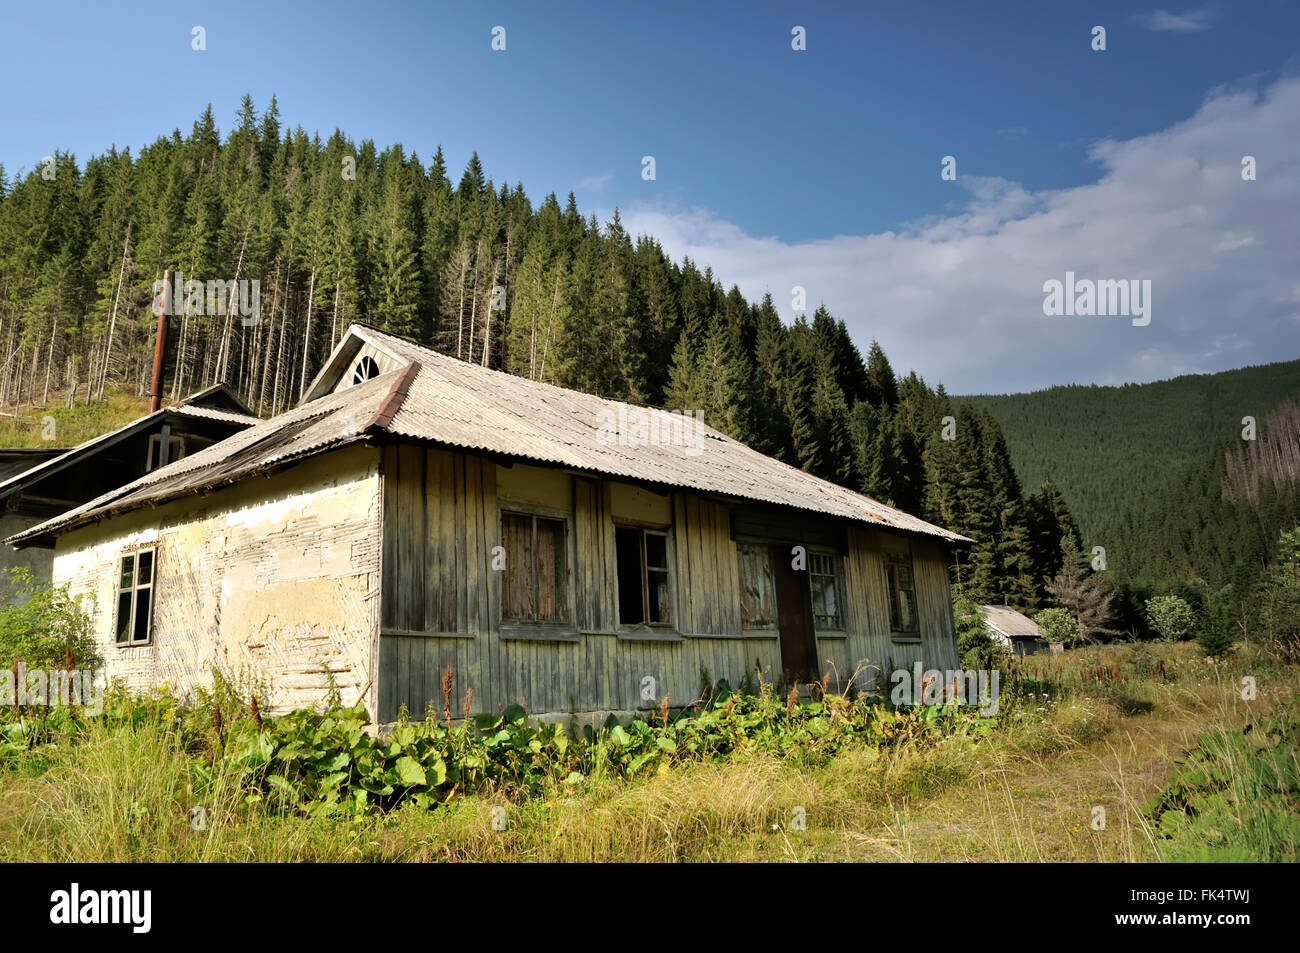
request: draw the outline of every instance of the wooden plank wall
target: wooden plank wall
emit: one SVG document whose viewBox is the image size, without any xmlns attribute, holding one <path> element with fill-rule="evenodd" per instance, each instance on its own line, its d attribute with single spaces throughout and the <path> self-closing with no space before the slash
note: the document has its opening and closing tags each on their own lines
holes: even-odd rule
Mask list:
<svg viewBox="0 0 1300 953">
<path fill-rule="evenodd" d="M 491 637 L 499 612 L 500 578 L 490 567 L 492 549 L 497 543 L 495 464 L 467 455 L 404 445 L 384 448 L 384 522 L 379 694 L 380 720 L 392 720 L 401 704 L 416 719 L 431 701 L 440 712 L 444 702 L 440 678 L 449 665 L 453 668 L 451 709 L 458 717 L 467 688 L 475 688 L 474 711 L 494 710 L 489 673 L 497 641 Z"/>
<path fill-rule="evenodd" d="M 575 568 L 575 591 L 574 604 L 577 626 L 581 632 L 613 634 L 617 623 L 617 587 L 609 582 L 616 579 L 616 560 L 614 530 L 611 513 L 611 485 L 604 481 L 574 477 L 574 508 L 577 561 Z"/>
<path fill-rule="evenodd" d="M 381 721 L 391 721 L 402 705 L 417 719 L 430 703 L 440 718 L 443 701 L 440 680 L 448 664 L 454 668 L 451 711 L 458 718 L 467 688 L 473 687 L 473 712 L 495 711 L 516 702 L 535 713 L 629 710 L 654 707 L 666 693 L 674 706 L 696 699 L 702 669 L 737 686 L 758 661 L 773 682 L 781 666 L 778 633 L 741 630 L 738 558 L 727 505 L 684 493 L 673 496 L 674 615 L 681 638 L 673 641 L 618 637 L 615 547 L 609 482 L 578 477 L 571 478 L 574 545 L 574 632 L 568 640 L 502 637 L 500 629 L 500 574 L 491 568 L 493 547 L 500 545 L 496 465 L 462 453 L 403 446 L 384 449 L 384 523 L 379 692 Z M 910 645 L 891 641 L 878 532 L 850 526 L 845 564 L 846 636 L 818 638 L 819 662 L 842 690 L 859 665 L 904 667 L 921 656 L 927 665 L 951 667 L 951 621 L 943 548 L 918 545 L 913 551 L 924 642 Z M 654 679 L 654 702 L 643 701 L 640 687 L 647 676 Z"/>
<path fill-rule="evenodd" d="M 915 541 L 910 542 L 922 639 L 918 642 L 896 641 L 890 631 L 887 580 L 882 549 L 885 534 L 862 527 L 849 527 L 849 553 L 845 567 L 849 635 L 844 650 L 846 660 L 866 678 L 883 672 L 888 685 L 888 674 L 895 669 L 910 668 L 917 660 L 932 668 L 956 668 L 957 658 L 948 577 L 948 556 L 944 546 Z"/>
<path fill-rule="evenodd" d="M 955 639 L 955 628 L 950 594 L 948 569 L 950 561 L 946 550 L 941 546 L 926 542 L 918 542 L 913 544 L 913 562 L 923 641 L 922 660 L 927 667 L 949 669 L 956 669 L 959 663 Z"/>
<path fill-rule="evenodd" d="M 685 635 L 742 635 L 737 548 L 731 538 L 729 509 L 724 505 L 686 494 L 676 494 L 673 499 L 676 552 L 676 581 L 679 630 Z"/>
</svg>

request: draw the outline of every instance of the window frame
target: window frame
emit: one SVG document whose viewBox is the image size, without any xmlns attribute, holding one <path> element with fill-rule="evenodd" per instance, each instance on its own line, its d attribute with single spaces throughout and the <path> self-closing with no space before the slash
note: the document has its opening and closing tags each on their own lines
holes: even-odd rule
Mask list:
<svg viewBox="0 0 1300 953">
<path fill-rule="evenodd" d="M 615 534 L 615 611 L 617 628 L 624 632 L 649 631 L 676 632 L 676 601 L 674 597 L 675 576 L 674 563 L 673 531 L 671 526 L 616 519 L 612 521 Z M 641 621 L 627 622 L 622 619 L 621 576 L 618 561 L 617 535 L 619 531 L 629 531 L 638 533 L 642 614 Z M 664 573 L 667 599 L 667 618 L 662 621 L 649 621 L 650 592 L 649 575 L 651 571 Z M 664 538 L 664 566 L 649 566 L 646 542 L 647 534 Z"/>
<path fill-rule="evenodd" d="M 150 645 L 152 641 L 152 625 L 156 598 L 158 562 L 156 543 L 119 552 L 115 564 L 113 635 L 113 644 L 120 648 L 131 648 Z M 147 617 L 145 621 L 145 638 L 135 639 L 139 594 L 143 589 L 148 591 Z M 129 593 L 130 618 L 127 624 L 128 639 L 119 640 L 122 596 Z M 145 554 L 150 556 L 149 582 L 141 584 L 140 579 L 140 557 Z M 127 559 L 131 560 L 131 587 L 122 587 L 123 569 Z"/>
<path fill-rule="evenodd" d="M 740 618 L 740 632 L 767 633 L 779 634 L 779 613 L 776 601 L 776 573 L 772 558 L 772 542 L 761 540 L 742 538 L 737 538 L 735 542 L 738 571 Z M 745 604 L 745 581 L 744 570 L 745 562 L 741 551 L 747 548 L 757 550 L 764 554 L 771 584 L 771 622 L 760 625 L 746 623 L 744 608 Z"/>
<path fill-rule="evenodd" d="M 161 462 L 161 453 L 162 433 L 150 433 L 146 455 L 146 472 L 151 472 L 185 457 L 187 449 L 184 436 L 169 433 L 167 437 L 168 443 L 168 458 L 166 464 L 161 463 L 155 464 L 155 449 L 159 450 L 157 457 Z"/>
<path fill-rule="evenodd" d="M 821 546 L 807 546 L 806 550 L 808 558 L 809 607 L 815 635 L 822 636 L 847 635 L 848 627 L 846 600 L 846 573 L 844 555 L 835 549 Z M 829 577 L 834 582 L 837 610 L 837 624 L 824 626 L 820 621 L 816 609 L 815 598 L 816 590 L 813 586 L 814 576 Z M 821 572 L 814 568 L 816 559 L 830 560 L 831 573 Z"/>
<path fill-rule="evenodd" d="M 382 372 L 378 362 L 372 354 L 364 353 L 358 356 L 351 365 L 349 376 L 350 386 L 356 386 L 380 376 Z M 367 372 L 373 366 L 373 373 Z"/>
<path fill-rule="evenodd" d="M 572 514 L 551 507 L 501 500 L 498 507 L 498 535 L 506 560 L 507 572 L 510 565 L 510 555 L 505 549 L 505 525 L 507 517 L 524 517 L 531 521 L 530 545 L 535 552 L 537 537 L 537 519 L 545 519 L 560 523 L 564 532 L 563 548 L 565 555 L 565 577 L 561 586 L 557 586 L 557 592 L 562 592 L 564 601 L 564 618 L 560 620 L 546 620 L 508 616 L 504 593 L 504 575 L 502 579 L 502 596 L 498 601 L 498 620 L 504 637 L 576 637 L 574 595 L 574 573 L 575 545 Z M 540 605 L 540 580 L 534 576 L 534 603 Z"/>
<path fill-rule="evenodd" d="M 887 549 L 882 554 L 882 561 L 885 578 L 885 587 L 889 603 L 889 622 L 891 634 L 896 640 L 917 641 L 921 640 L 921 623 L 913 554 L 909 543 L 905 549 Z M 911 595 L 911 602 L 914 625 L 910 628 L 903 628 L 896 624 L 896 617 L 901 625 L 902 610 L 899 593 L 908 591 Z M 900 568 L 905 568 L 910 578 L 910 586 L 904 587 L 898 584 L 898 575 L 896 570 Z"/>
</svg>

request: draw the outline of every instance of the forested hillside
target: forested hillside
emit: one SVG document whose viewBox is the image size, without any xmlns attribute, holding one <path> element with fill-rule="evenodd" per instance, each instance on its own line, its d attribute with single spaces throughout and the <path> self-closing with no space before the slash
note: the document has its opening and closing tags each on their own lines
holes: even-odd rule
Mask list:
<svg viewBox="0 0 1300 953">
<path fill-rule="evenodd" d="M 1223 437 L 1166 478 L 1140 491 L 1137 499 L 1098 529 L 1096 535 L 1108 544 L 1109 566 L 1130 624 L 1141 624 L 1138 609 L 1151 594 L 1176 594 L 1195 607 L 1206 628 L 1226 642 L 1281 632 L 1300 633 L 1297 606 L 1278 603 L 1279 593 L 1293 591 L 1300 560 L 1295 529 L 1300 528 L 1300 402 L 1289 400 L 1260 418 L 1255 438 Z M 1291 587 L 1270 585 L 1280 574 L 1290 577 Z"/>
<path fill-rule="evenodd" d="M 1239 439 L 1244 416 L 1259 420 L 1286 398 L 1300 395 L 1300 359 L 1208 375 L 1190 375 L 1153 383 L 1111 386 L 1063 386 L 1026 394 L 954 397 L 954 401 L 990 411 L 1000 424 L 1021 481 L 1034 487 L 1048 474 L 1059 485 L 1086 538 L 1091 539 L 1144 494 L 1168 480 L 1183 467 L 1206 458 L 1209 448 L 1221 439 Z"/>
<path fill-rule="evenodd" d="M 1100 536 L 1110 541 L 1111 567 L 1119 584 L 1143 593 L 1176 590 L 1202 601 L 1221 598 L 1239 613 L 1266 564 L 1274 558 L 1280 533 L 1300 527 L 1300 401 L 1288 401 L 1262 417 L 1254 440 L 1242 440 L 1239 435 L 1220 438 L 1194 460 L 1142 491 L 1131 505 L 1101 526 Z"/>
</svg>

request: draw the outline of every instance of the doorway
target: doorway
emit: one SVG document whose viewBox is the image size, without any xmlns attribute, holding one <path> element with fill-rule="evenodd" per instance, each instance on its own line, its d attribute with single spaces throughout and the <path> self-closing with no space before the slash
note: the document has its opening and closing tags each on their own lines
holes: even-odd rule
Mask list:
<svg viewBox="0 0 1300 953">
<path fill-rule="evenodd" d="M 790 546 L 771 546 L 771 554 L 775 585 L 782 668 L 782 683 L 789 684 L 816 680 L 816 652 L 811 614 L 811 596 L 807 571 L 792 568 Z"/>
</svg>

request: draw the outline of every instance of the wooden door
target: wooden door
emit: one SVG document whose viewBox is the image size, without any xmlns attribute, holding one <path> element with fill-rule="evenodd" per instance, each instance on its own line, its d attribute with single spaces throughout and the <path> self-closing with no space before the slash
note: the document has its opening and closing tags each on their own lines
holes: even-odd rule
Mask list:
<svg viewBox="0 0 1300 953">
<path fill-rule="evenodd" d="M 772 563 L 775 576 L 778 625 L 784 681 L 809 681 L 815 679 L 816 655 L 811 615 L 810 592 L 807 571 L 792 569 L 790 546 L 773 546 L 772 551 Z"/>
</svg>

